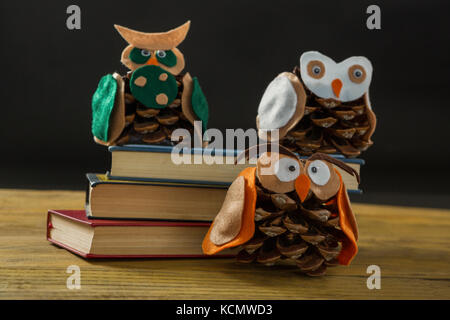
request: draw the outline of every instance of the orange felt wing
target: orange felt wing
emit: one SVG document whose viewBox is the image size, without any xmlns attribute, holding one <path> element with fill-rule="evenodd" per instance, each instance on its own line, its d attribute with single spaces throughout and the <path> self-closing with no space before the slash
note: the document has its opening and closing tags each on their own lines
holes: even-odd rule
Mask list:
<svg viewBox="0 0 450 320">
<path fill-rule="evenodd" d="M 358 238 L 358 229 L 355 217 L 353 213 L 346 189 L 341 176 L 337 170 L 336 171 L 340 180 L 340 187 L 337 194 L 337 203 L 339 215 L 339 219 L 340 227 L 346 237 L 343 241 L 342 245 L 342 249 L 338 257 L 339 263 L 343 265 L 349 265 L 352 260 L 358 251 L 357 243 L 356 242 Z"/>
<path fill-rule="evenodd" d="M 255 179 L 256 167 L 251 167 L 243 170 L 238 177 L 243 177 L 245 181 L 244 190 L 245 197 L 243 206 L 241 224 L 239 232 L 233 239 L 223 244 L 217 245 L 211 241 L 211 231 L 213 230 L 215 221 L 210 227 L 203 241 L 202 246 L 203 252 L 208 255 L 214 254 L 226 248 L 235 247 L 244 243 L 251 239 L 254 234 L 255 226 L 254 217 L 255 213 L 256 197 L 257 197 L 255 183 Z"/>
</svg>

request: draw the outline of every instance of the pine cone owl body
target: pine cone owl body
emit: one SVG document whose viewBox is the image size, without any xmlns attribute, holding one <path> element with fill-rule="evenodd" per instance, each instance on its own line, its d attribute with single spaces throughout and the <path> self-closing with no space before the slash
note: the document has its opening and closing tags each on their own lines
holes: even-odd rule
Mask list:
<svg viewBox="0 0 450 320">
<path fill-rule="evenodd" d="M 183 75 L 176 76 L 177 94 L 170 104 L 165 108 L 148 108 L 135 98 L 131 91 L 129 86 L 130 78 L 130 72 L 122 78 L 125 84 L 125 93 L 124 97 L 125 103 L 125 123 L 124 128 L 121 134 L 115 142 L 115 144 L 120 145 L 129 143 L 136 144 L 151 144 L 172 145 L 171 134 L 176 128 L 183 128 L 188 130 L 192 137 L 194 133 L 192 124 L 182 112 L 181 101 L 183 90 Z"/>
<path fill-rule="evenodd" d="M 336 203 L 332 201 L 323 201 L 311 194 L 308 200 L 302 203 L 295 192 L 284 194 L 275 193 L 265 189 L 257 179 L 256 184 L 257 196 L 255 214 L 255 234 L 247 243 L 243 244 L 243 248 L 237 256 L 237 260 L 245 263 L 256 262 L 271 266 L 281 259 L 289 259 L 294 260 L 300 269 L 309 275 L 323 275 L 326 271 L 327 266 L 333 266 L 339 264 L 336 257 L 340 254 L 342 240 L 345 236 L 340 229 Z"/>
<path fill-rule="evenodd" d="M 246 263 L 255 262 L 271 265 L 282 259 L 292 259 L 302 272 L 312 276 L 323 275 L 328 267 L 339 264 L 348 265 L 357 253 L 356 241 L 358 236 L 356 221 L 352 212 L 347 193 L 341 177 L 334 165 L 360 178 L 355 171 L 343 163 L 324 154 L 316 153 L 305 161 L 299 160 L 295 154 L 280 146 L 281 153 L 269 152 L 264 153 L 259 157 L 256 168 L 246 168 L 230 187 L 221 210 L 220 210 L 203 242 L 203 251 L 207 254 L 213 254 L 227 248 L 241 246 L 241 250 L 237 256 L 238 261 Z"/>
<path fill-rule="evenodd" d="M 130 143 L 157 144 L 173 145 L 179 141 L 171 142 L 171 134 L 177 128 L 186 129 L 189 133 L 194 144 L 194 128 L 201 146 L 202 130 L 206 130 L 209 113 L 207 101 L 199 85 L 197 78 L 191 78 L 189 73 L 181 74 L 185 64 L 183 54 L 176 48 L 184 39 L 188 31 L 190 22 L 165 33 L 143 33 L 116 25 L 116 29 L 129 44 L 123 51 L 121 60 L 123 64 L 131 70 L 126 76 L 121 76 L 116 73 L 102 78 L 92 101 L 93 116 L 92 131 L 96 142 L 105 145 L 112 145 Z M 195 128 L 194 121 L 202 121 L 202 128 Z"/>
<path fill-rule="evenodd" d="M 276 141 L 269 136 L 270 141 L 278 142 L 292 151 L 304 155 L 310 155 L 315 152 L 328 153 L 341 153 L 347 157 L 355 157 L 373 144 L 371 138 L 376 126 L 376 118 L 370 104 L 368 92 L 372 74 L 372 67 L 369 60 L 363 57 L 352 57 L 338 64 L 329 58 L 317 52 L 305 52 L 300 59 L 300 67 L 295 67 L 293 73 L 286 72 L 281 74 L 271 82 L 265 91 L 258 110 L 257 125 L 262 138 L 267 137 L 262 133 L 279 128 L 279 135 Z"/>
</svg>

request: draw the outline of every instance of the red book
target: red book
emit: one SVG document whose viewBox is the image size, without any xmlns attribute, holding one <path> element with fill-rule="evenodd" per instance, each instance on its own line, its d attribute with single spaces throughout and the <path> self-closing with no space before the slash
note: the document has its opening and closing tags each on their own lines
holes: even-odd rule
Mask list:
<svg viewBox="0 0 450 320">
<path fill-rule="evenodd" d="M 203 222 L 142 221 L 138 220 L 122 220 L 88 219 L 84 210 L 49 210 L 47 220 L 47 239 L 51 242 L 85 258 L 165 258 L 169 257 L 173 258 L 180 257 L 189 258 L 208 257 L 202 254 L 201 243 L 211 223 Z M 225 252 L 221 257 L 235 256 L 236 250 Z"/>
</svg>

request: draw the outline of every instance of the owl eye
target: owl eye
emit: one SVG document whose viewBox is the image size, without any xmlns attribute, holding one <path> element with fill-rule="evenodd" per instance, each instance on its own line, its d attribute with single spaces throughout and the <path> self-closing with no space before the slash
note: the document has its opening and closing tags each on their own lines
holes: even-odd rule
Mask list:
<svg viewBox="0 0 450 320">
<path fill-rule="evenodd" d="M 321 61 L 315 60 L 311 61 L 310 61 L 307 66 L 307 71 L 309 75 L 310 76 L 316 79 L 319 79 L 323 77 L 325 73 L 325 68 L 324 64 Z"/>
<path fill-rule="evenodd" d="M 159 63 L 160 63 L 168 67 L 172 67 L 176 65 L 177 62 L 177 58 L 171 49 L 166 51 L 162 50 L 158 50 L 157 52 L 156 50 L 156 57 Z"/>
<path fill-rule="evenodd" d="M 357 69 L 353 71 L 353 73 L 354 77 L 358 78 L 362 77 L 362 71 L 359 69 Z"/>
<path fill-rule="evenodd" d="M 157 50 L 156 53 L 157 57 L 160 58 L 165 58 L 166 56 L 166 52 L 162 50 Z"/>
<path fill-rule="evenodd" d="M 137 64 L 142 64 L 146 63 L 149 59 L 151 55 L 151 53 L 150 51 L 145 49 L 133 48 L 129 56 L 130 60 Z"/>
<path fill-rule="evenodd" d="M 313 182 L 317 185 L 323 186 L 324 185 L 329 181 L 331 175 L 330 171 L 328 167 L 323 161 L 319 160 L 314 160 L 316 161 L 311 162 L 308 167 L 308 175 Z"/>
<path fill-rule="evenodd" d="M 358 65 L 354 65 L 349 68 L 348 73 L 349 77 L 351 81 L 358 84 L 363 82 L 364 81 L 366 77 L 366 73 L 364 68 L 362 66 Z"/>
<path fill-rule="evenodd" d="M 275 163 L 275 172 L 278 179 L 283 182 L 289 182 L 294 180 L 299 176 L 300 172 L 300 167 L 299 162 L 295 160 L 290 158 L 281 158 L 280 160 Z"/>
</svg>

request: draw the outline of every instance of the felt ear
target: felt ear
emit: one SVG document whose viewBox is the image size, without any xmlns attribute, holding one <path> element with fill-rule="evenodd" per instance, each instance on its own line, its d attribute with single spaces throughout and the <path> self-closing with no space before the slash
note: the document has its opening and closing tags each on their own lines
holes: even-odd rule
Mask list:
<svg viewBox="0 0 450 320">
<path fill-rule="evenodd" d="M 340 253 L 338 257 L 339 263 L 343 265 L 349 265 L 351 261 L 357 253 L 358 251 L 357 243 L 356 242 L 358 238 L 358 229 L 355 217 L 352 211 L 350 201 L 344 184 L 341 176 L 337 171 L 340 181 L 340 187 L 336 197 L 337 197 L 337 204 L 338 208 L 339 218 L 340 227 L 346 237 L 342 243 L 342 248 Z"/>
<path fill-rule="evenodd" d="M 250 167 L 243 170 L 235 181 L 230 187 L 223 205 L 219 213 L 212 224 L 202 243 L 203 252 L 208 255 L 212 255 L 225 249 L 243 244 L 252 238 L 255 228 L 254 218 L 256 201 L 255 173 L 256 167 Z"/>
<path fill-rule="evenodd" d="M 156 33 L 146 33 L 134 30 L 118 25 L 113 25 L 116 29 L 125 40 L 130 44 L 136 47 L 141 49 L 154 50 L 169 50 L 173 48 L 178 46 L 185 38 L 188 32 L 190 25 L 190 21 L 188 21 L 180 26 L 171 30 L 166 32 Z"/>
<path fill-rule="evenodd" d="M 96 143 L 108 146 L 113 145 L 114 143 L 119 137 L 125 127 L 125 120 L 124 83 L 123 79 L 118 73 L 114 73 L 112 77 L 116 82 L 116 92 L 110 92 L 102 91 L 100 87 L 99 87 L 94 95 L 93 102 L 93 121 L 92 125 L 93 129 L 94 139 Z M 99 128 L 103 128 L 102 131 L 108 133 L 99 135 Z M 111 103 L 113 104 L 111 109 Z"/>
<path fill-rule="evenodd" d="M 262 131 L 279 129 L 279 139 L 283 138 L 301 119 L 304 115 L 306 99 L 306 94 L 302 84 L 297 76 L 290 72 L 283 72 L 276 77 L 268 86 L 265 91 L 258 108 L 258 115 L 256 121 L 261 137 L 266 138 Z M 268 140 L 272 141 L 271 137 L 267 137 Z"/>
</svg>

